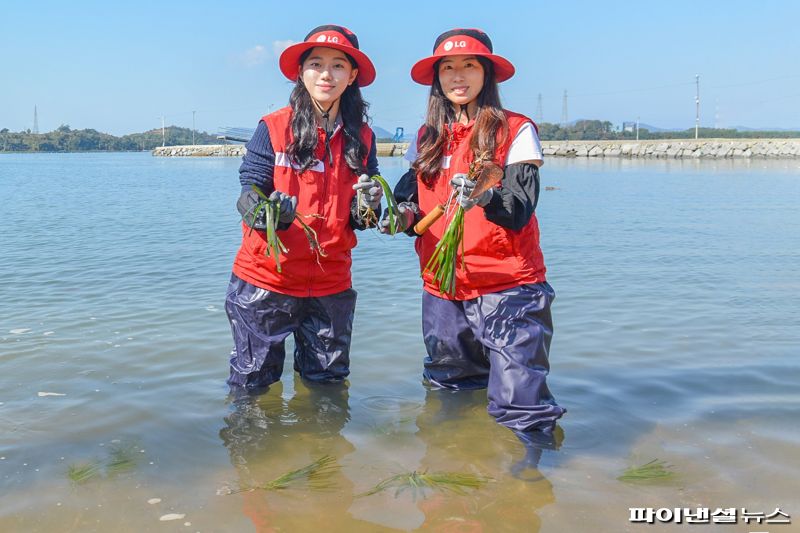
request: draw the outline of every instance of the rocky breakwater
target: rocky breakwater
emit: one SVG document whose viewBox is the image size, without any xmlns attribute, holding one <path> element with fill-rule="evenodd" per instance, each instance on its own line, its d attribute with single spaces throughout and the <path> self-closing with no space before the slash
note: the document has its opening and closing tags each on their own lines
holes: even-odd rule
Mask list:
<svg viewBox="0 0 800 533">
<path fill-rule="evenodd" d="M 244 145 L 183 145 L 181 146 L 175 146 L 157 147 L 152 152 L 152 156 L 167 157 L 242 157 L 246 151 Z M 408 143 L 382 143 L 378 142 L 376 146 L 378 156 L 400 156 L 404 155 L 408 147 Z"/>
<path fill-rule="evenodd" d="M 543 151 L 546 156 L 580 157 L 617 157 L 640 158 L 800 158 L 800 139 L 702 139 L 698 140 L 651 140 L 629 141 L 546 141 L 542 142 Z"/>
<path fill-rule="evenodd" d="M 157 147 L 152 152 L 152 156 L 171 157 L 189 157 L 193 156 L 200 157 L 211 157 L 215 156 L 220 157 L 239 157 L 243 156 L 246 150 L 243 145 L 184 145 L 180 146 L 175 146 Z"/>
</svg>

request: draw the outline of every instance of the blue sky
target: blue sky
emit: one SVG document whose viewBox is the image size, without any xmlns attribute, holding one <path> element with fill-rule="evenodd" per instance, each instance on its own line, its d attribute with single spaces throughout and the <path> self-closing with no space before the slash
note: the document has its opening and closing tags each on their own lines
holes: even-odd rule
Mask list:
<svg viewBox="0 0 800 533">
<path fill-rule="evenodd" d="M 436 35 L 453 27 L 480 27 L 492 37 L 496 52 L 514 62 L 518 75 L 500 86 L 505 106 L 534 117 L 539 93 L 545 122 L 561 121 L 563 91 L 568 90 L 568 118 L 598 118 L 618 124 L 629 119 L 667 128 L 694 126 L 695 73 L 701 76 L 701 125 L 800 128 L 800 38 L 797 27 L 800 3 L 788 1 L 745 2 L 741 1 L 601 2 L 471 2 L 324 2 L 316 0 L 297 2 L 111 2 L 79 1 L 68 2 L 3 0 L 0 9 L 0 125 L 16 131 L 32 127 L 34 105 L 38 106 L 40 132 L 52 130 L 61 124 L 121 134 L 160 127 L 162 114 L 168 123 L 191 128 L 194 109 L 197 129 L 212 132 L 219 126 L 254 126 L 261 115 L 287 103 L 290 86 L 277 69 L 277 55 L 284 42 L 301 40 L 312 27 L 330 22 L 345 25 L 357 33 L 363 50 L 374 60 L 379 77 L 365 92 L 375 124 L 393 131 L 395 127 L 416 128 L 424 111 L 427 91 L 409 78 L 411 64 L 429 54 Z"/>
</svg>

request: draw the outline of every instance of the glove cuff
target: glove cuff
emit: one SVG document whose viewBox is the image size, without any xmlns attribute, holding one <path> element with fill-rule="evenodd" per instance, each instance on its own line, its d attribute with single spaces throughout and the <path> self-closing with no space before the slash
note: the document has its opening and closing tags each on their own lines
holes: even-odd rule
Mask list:
<svg viewBox="0 0 800 533">
<path fill-rule="evenodd" d="M 477 206 L 484 207 L 490 203 L 495 193 L 495 189 L 491 188 L 483 193 L 477 200 Z"/>
</svg>

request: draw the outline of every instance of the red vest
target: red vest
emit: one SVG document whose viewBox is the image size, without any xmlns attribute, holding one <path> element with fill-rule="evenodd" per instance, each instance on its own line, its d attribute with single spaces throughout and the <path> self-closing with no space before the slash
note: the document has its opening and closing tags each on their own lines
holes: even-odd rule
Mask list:
<svg viewBox="0 0 800 533">
<path fill-rule="evenodd" d="M 291 107 L 286 107 L 262 118 L 266 125 L 275 154 L 274 179 L 275 190 L 298 197 L 297 212 L 304 215 L 318 214 L 324 218 L 308 218 L 302 219 L 317 232 L 318 241 L 328 255 L 317 260 L 301 227 L 296 220 L 287 230 L 279 231 L 278 235 L 288 251 L 280 255 L 282 272 L 278 272 L 273 257 L 265 257 L 266 239 L 264 231 L 252 231 L 243 223 L 243 240 L 234 263 L 233 272 L 240 278 L 258 287 L 288 295 L 302 297 L 316 297 L 338 293 L 351 287 L 351 249 L 358 243 L 354 231 L 350 225 L 350 209 L 357 177 L 344 158 L 344 137 L 342 127 L 337 128 L 329 140 L 333 163 L 325 152 L 325 131 L 318 127 L 319 139 L 315 155 L 319 161 L 302 174 L 290 160 L 287 149 L 293 138 L 291 130 Z M 370 149 L 373 133 L 365 123 L 360 131 L 362 140 Z"/>
<path fill-rule="evenodd" d="M 546 270 L 539 242 L 539 231 L 536 216 L 532 215 L 527 225 L 517 232 L 495 224 L 487 220 L 482 208 L 477 206 L 466 212 L 463 244 L 465 269 L 461 267 L 460 252 L 457 262 L 455 296 L 441 293 L 432 280 L 430 272 L 423 272 L 424 289 L 430 293 L 445 299 L 468 300 L 485 294 L 497 292 L 517 286 L 545 281 Z M 473 154 L 469 146 L 474 121 L 466 125 L 455 124 L 449 133 L 451 140 L 444 153 L 442 169 L 432 188 L 428 188 L 418 176 L 418 189 L 419 203 L 422 213 L 429 213 L 437 203 L 445 205 L 452 190 L 450 179 L 456 173 L 467 173 Z M 417 239 L 415 245 L 423 271 L 445 229 L 450 217 L 442 217 L 425 233 Z M 505 111 L 510 127 L 508 139 L 495 150 L 494 163 L 504 166 L 511 143 L 523 124 L 533 121 L 521 114 Z M 421 128 L 417 140 L 423 132 Z"/>
</svg>

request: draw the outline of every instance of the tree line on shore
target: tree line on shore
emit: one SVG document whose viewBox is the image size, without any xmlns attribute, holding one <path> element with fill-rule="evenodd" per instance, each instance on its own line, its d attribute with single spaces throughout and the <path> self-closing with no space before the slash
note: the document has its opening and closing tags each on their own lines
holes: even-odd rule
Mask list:
<svg viewBox="0 0 800 533">
<path fill-rule="evenodd" d="M 73 130 L 66 124 L 50 132 L 37 134 L 30 131 L 12 132 L 6 128 L 0 129 L 0 152 L 80 152 L 103 151 L 149 151 L 163 144 L 170 145 L 183 145 L 192 144 L 193 137 L 191 129 L 172 126 L 165 128 L 163 137 L 161 128 L 141 133 L 125 135 L 120 137 L 90 129 Z M 194 132 L 194 144 L 215 144 L 219 143 L 216 137 L 205 132 Z"/>
<path fill-rule="evenodd" d="M 164 143 L 168 146 L 193 144 L 192 129 L 173 126 L 166 127 L 162 136 L 162 129 L 155 129 L 145 132 L 126 135 L 120 137 L 90 129 L 73 130 L 66 124 L 50 132 L 37 134 L 30 131 L 12 132 L 6 128 L 0 129 L 0 152 L 79 152 L 102 151 L 150 151 Z M 539 135 L 542 141 L 576 140 L 632 140 L 637 138 L 636 131 L 616 131 L 610 121 L 580 120 L 568 125 L 545 123 L 539 124 Z M 800 138 L 800 131 L 741 131 L 733 129 L 699 128 L 698 138 Z M 678 131 L 650 131 L 641 127 L 638 132 L 639 140 L 675 139 L 693 139 L 695 135 L 694 128 Z M 194 132 L 194 145 L 220 144 L 216 136 L 203 132 Z M 377 139 L 384 142 L 391 142 L 391 139 Z"/>
<path fill-rule="evenodd" d="M 567 125 L 544 123 L 537 124 L 541 141 L 583 140 L 633 140 L 637 138 L 637 131 L 617 131 L 610 121 L 592 120 L 580 120 Z M 698 137 L 707 139 L 712 138 L 800 138 L 800 131 L 741 131 L 736 129 L 706 128 L 700 127 L 698 133 Z M 639 128 L 638 139 L 643 140 L 674 139 L 695 139 L 695 128 L 678 131 L 650 131 L 645 128 Z M 392 142 L 392 139 L 378 139 L 383 142 Z"/>
<path fill-rule="evenodd" d="M 633 140 L 637 138 L 636 129 L 623 131 L 615 130 L 611 122 L 596 120 L 579 120 L 572 124 L 564 126 L 557 124 L 545 123 L 539 124 L 539 135 L 541 140 L 546 141 L 571 140 Z M 731 139 L 742 138 L 800 138 L 800 131 L 741 131 L 736 129 L 708 128 L 700 127 L 698 131 L 698 138 L 727 138 Z M 639 127 L 638 138 L 642 140 L 675 139 L 695 139 L 695 128 L 676 131 L 652 131 Z"/>
</svg>

